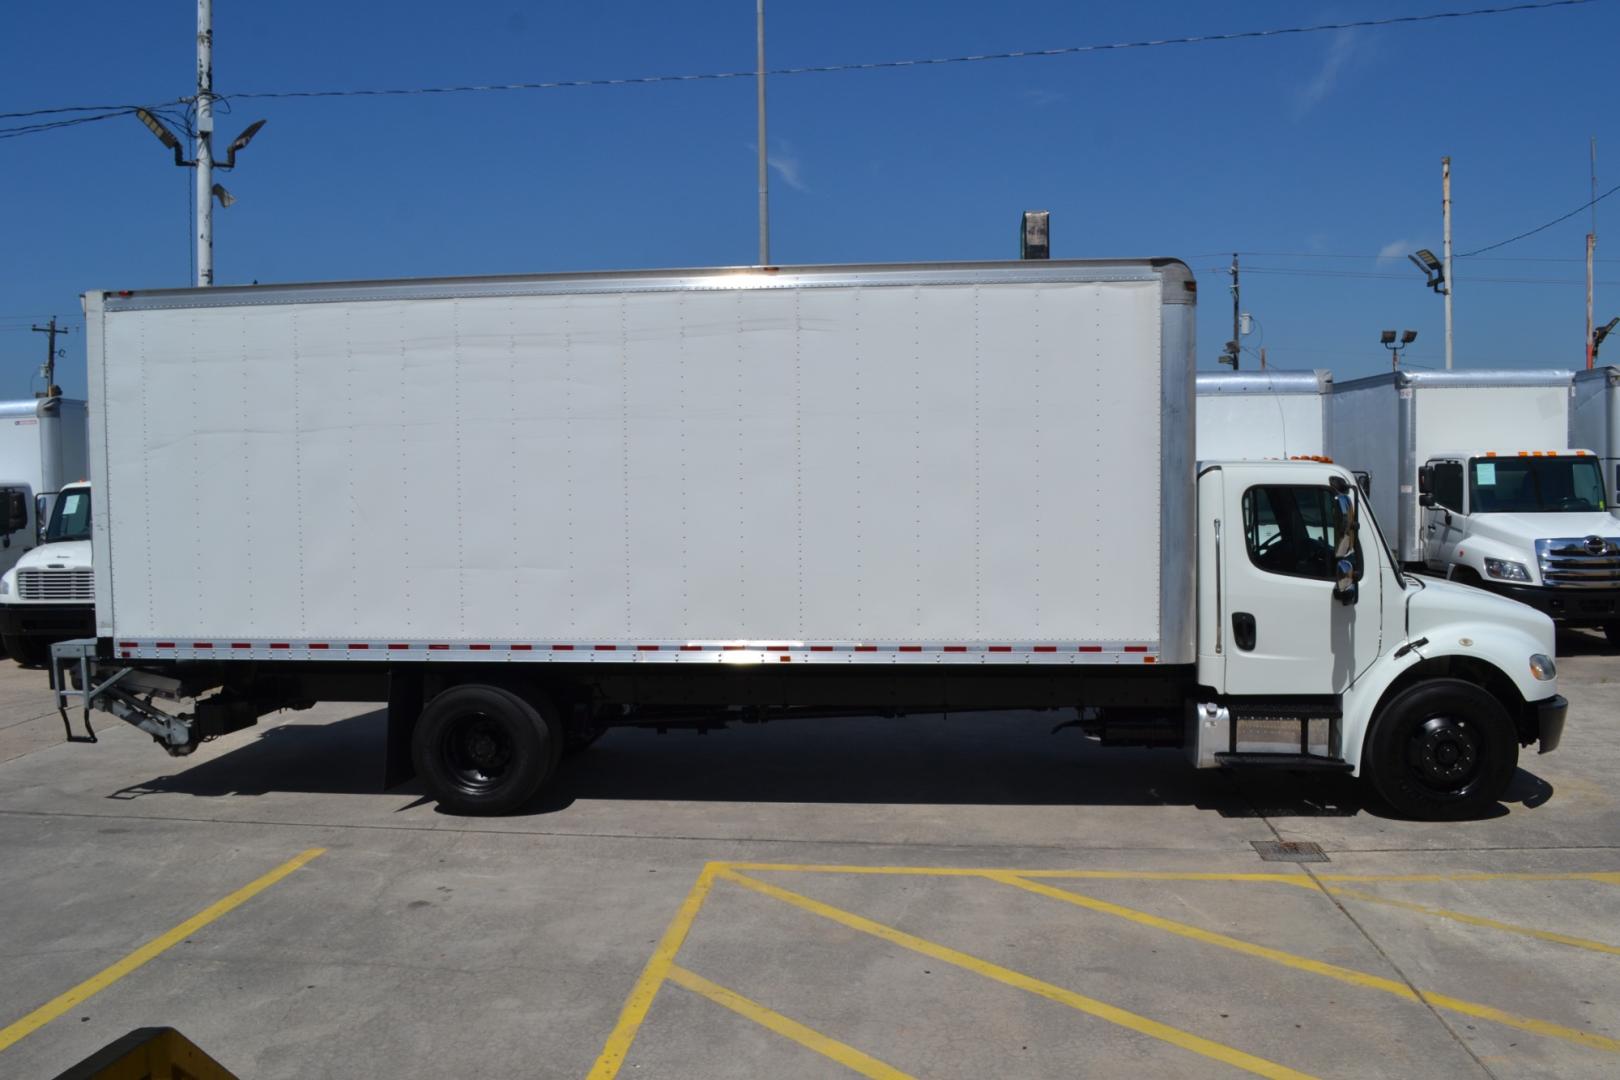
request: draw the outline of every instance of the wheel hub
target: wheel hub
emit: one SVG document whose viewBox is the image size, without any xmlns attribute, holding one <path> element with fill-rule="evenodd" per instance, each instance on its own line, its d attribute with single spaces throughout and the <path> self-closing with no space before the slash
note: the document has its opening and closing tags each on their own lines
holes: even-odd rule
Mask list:
<svg viewBox="0 0 1620 1080">
<path fill-rule="evenodd" d="M 473 714 L 460 718 L 447 732 L 447 760 L 458 781 L 469 790 L 487 788 L 499 782 L 511 760 L 513 747 L 509 736 L 495 720 L 484 714 Z"/>
<path fill-rule="evenodd" d="M 1413 734 L 1414 767 L 1429 786 L 1453 792 L 1465 784 L 1477 770 L 1480 758 L 1480 734 L 1476 726 L 1466 719 L 1448 716 L 1437 716 L 1429 719 Z"/>
</svg>

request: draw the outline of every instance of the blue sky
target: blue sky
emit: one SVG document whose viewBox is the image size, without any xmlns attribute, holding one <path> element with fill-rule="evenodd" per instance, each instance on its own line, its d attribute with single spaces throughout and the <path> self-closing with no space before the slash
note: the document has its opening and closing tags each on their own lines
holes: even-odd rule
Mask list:
<svg viewBox="0 0 1620 1080">
<path fill-rule="evenodd" d="M 1384 327 L 1417 329 L 1409 364 L 1443 365 L 1443 309 L 1403 253 L 1440 246 L 1440 157 L 1453 156 L 1456 249 L 1490 244 L 1559 216 L 1589 199 L 1588 138 L 1597 137 L 1600 191 L 1620 179 L 1620 109 L 1610 44 L 1620 37 L 1620 0 L 1597 0 L 1584 6 L 1414 25 L 1046 58 L 780 77 L 770 83 L 773 261 L 781 264 L 1011 258 L 1021 210 L 1051 209 L 1056 257 L 1180 256 L 1201 272 L 1199 367 L 1210 369 L 1230 333 L 1229 252 L 1246 251 L 1243 301 L 1273 367 L 1330 367 L 1340 379 L 1388 368 L 1376 335 Z M 754 84 L 743 80 L 434 96 L 233 101 L 218 123 L 218 143 L 261 116 L 269 124 L 222 181 L 241 201 L 216 215 L 216 272 L 221 283 L 745 264 L 756 259 Z M 437 86 L 731 71 L 753 68 L 752 1 L 540 3 L 215 0 L 216 92 Z M 81 290 L 185 285 L 190 281 L 190 170 L 181 170 L 133 117 L 0 141 L 0 398 L 29 394 L 45 343 L 26 327 L 56 312 L 72 327 L 57 379 L 71 395 L 84 392 Z M 1505 0 L 1159 3 L 767 0 L 771 67 L 956 55 L 1195 35 L 1488 6 Z M 0 18 L 0 112 L 65 105 L 164 103 L 193 92 L 194 3 L 85 0 L 75 4 L 9 4 Z M 1456 268 L 1456 355 L 1459 368 L 1583 364 L 1585 214 Z M 1598 322 L 1620 313 L 1620 194 L 1599 205 Z"/>
</svg>

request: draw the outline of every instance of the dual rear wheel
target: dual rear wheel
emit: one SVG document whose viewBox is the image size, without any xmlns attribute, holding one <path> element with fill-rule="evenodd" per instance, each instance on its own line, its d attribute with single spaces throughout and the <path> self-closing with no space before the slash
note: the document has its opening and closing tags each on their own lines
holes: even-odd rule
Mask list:
<svg viewBox="0 0 1620 1080">
<path fill-rule="evenodd" d="M 414 768 L 444 809 L 453 813 L 487 815 L 514 812 L 533 798 L 553 773 L 563 750 L 562 724 L 555 706 L 541 694 L 521 695 L 503 687 L 481 684 L 453 686 L 435 695 L 418 718 L 411 740 Z"/>
</svg>

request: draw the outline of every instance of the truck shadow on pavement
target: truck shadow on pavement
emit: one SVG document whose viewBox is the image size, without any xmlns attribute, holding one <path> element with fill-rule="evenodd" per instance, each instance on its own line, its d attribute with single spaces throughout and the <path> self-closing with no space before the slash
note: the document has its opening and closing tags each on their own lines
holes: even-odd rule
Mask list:
<svg viewBox="0 0 1620 1080">
<path fill-rule="evenodd" d="M 692 731 L 610 730 L 592 748 L 564 758 L 543 794 L 519 815 L 563 814 L 578 801 L 635 800 L 700 803 L 760 803 L 1043 806 L 1188 806 L 1230 818 L 1384 815 L 1354 780 L 1344 775 L 1192 769 L 1179 750 L 1102 748 L 1072 729 L 1053 733 L 1054 713 L 1010 713 L 982 716 L 798 720 L 739 726 L 702 735 Z M 381 794 L 384 712 L 378 710 L 330 723 L 286 722 L 235 737 L 247 740 L 228 752 L 109 794 L 124 801 L 162 793 L 207 797 L 250 796 L 270 793 Z M 1508 801 L 1536 807 L 1551 797 L 1551 785 L 1521 768 L 1507 795 Z M 415 780 L 393 790 L 401 795 L 422 792 Z"/>
</svg>

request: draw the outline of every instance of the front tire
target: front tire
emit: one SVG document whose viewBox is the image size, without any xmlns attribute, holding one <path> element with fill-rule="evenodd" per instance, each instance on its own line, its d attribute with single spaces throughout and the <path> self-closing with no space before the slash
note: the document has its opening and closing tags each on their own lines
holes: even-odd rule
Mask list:
<svg viewBox="0 0 1620 1080">
<path fill-rule="evenodd" d="M 553 710 L 542 699 L 535 704 L 504 688 L 478 684 L 450 687 L 432 699 L 419 717 L 412 738 L 413 765 L 441 806 L 451 813 L 481 815 L 499 814 L 514 811 L 534 797 L 554 770 L 560 749 L 560 728 Z"/>
<path fill-rule="evenodd" d="M 1518 741 L 1512 718 L 1493 696 L 1472 683 L 1450 678 L 1427 681 L 1406 689 L 1383 707 L 1368 738 L 1363 772 L 1378 795 L 1400 816 L 1422 820 L 1460 820 L 1480 817 L 1499 801 L 1517 769 Z"/>
</svg>

